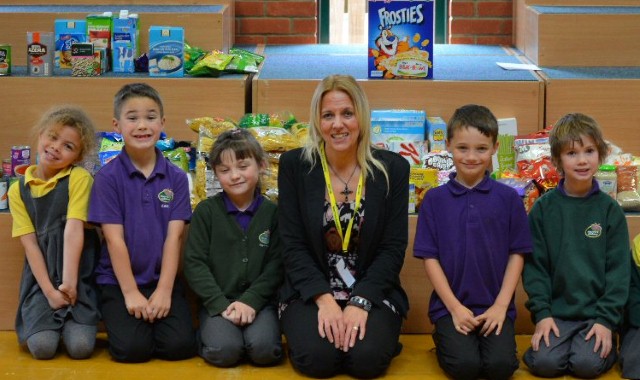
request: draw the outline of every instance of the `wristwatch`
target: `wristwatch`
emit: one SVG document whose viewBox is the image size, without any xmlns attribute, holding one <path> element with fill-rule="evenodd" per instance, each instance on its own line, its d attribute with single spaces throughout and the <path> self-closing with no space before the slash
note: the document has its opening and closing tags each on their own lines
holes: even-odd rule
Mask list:
<svg viewBox="0 0 640 380">
<path fill-rule="evenodd" d="M 358 307 L 368 312 L 370 311 L 372 307 L 372 303 L 368 300 L 362 297 L 358 296 L 352 296 L 347 303 L 347 305 Z"/>
</svg>

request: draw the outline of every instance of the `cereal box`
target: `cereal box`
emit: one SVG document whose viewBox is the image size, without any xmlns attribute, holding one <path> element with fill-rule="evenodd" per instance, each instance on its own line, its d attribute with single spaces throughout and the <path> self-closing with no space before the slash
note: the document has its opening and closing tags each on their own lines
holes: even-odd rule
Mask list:
<svg viewBox="0 0 640 380">
<path fill-rule="evenodd" d="M 425 141 L 425 112 L 421 110 L 373 110 L 371 114 L 371 120 L 372 124 L 371 137 L 372 143 L 378 146 L 398 153 L 406 158 L 412 166 L 421 164 L 421 158 L 427 151 Z"/>
<path fill-rule="evenodd" d="M 368 77 L 380 79 L 408 78 L 413 79 L 433 79 L 433 49 L 435 0 L 368 0 L 369 16 L 368 61 Z"/>
<path fill-rule="evenodd" d="M 180 27 L 162 26 L 151 26 L 149 30 L 149 76 L 174 77 L 182 77 L 184 74 L 183 64 L 184 58 L 184 28 Z"/>
<path fill-rule="evenodd" d="M 131 73 L 135 72 L 134 58 L 137 58 L 139 46 L 138 45 L 139 37 L 138 14 L 129 14 L 127 10 L 121 10 L 119 16 L 113 20 L 111 40 L 112 52 L 112 63 L 111 67 L 113 72 L 122 72 Z"/>
<path fill-rule="evenodd" d="M 428 131 L 429 151 L 442 151 L 446 150 L 446 124 L 444 120 L 440 117 L 427 117 Z"/>
<path fill-rule="evenodd" d="M 55 67 L 65 69 L 71 69 L 71 45 L 74 43 L 82 43 L 87 41 L 87 37 L 86 33 L 87 29 L 87 25 L 86 20 L 57 19 L 59 20 L 55 20 L 54 28 L 55 32 L 55 54 L 54 61 Z"/>
</svg>

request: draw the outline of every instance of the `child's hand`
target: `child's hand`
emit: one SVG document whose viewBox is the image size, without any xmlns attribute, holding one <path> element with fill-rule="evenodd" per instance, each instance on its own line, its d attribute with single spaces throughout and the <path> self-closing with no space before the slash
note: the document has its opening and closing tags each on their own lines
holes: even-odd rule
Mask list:
<svg viewBox="0 0 640 380">
<path fill-rule="evenodd" d="M 538 351 L 540 342 L 543 338 L 547 348 L 550 344 L 549 338 L 551 330 L 558 338 L 560 334 L 559 329 L 556 324 L 552 317 L 548 317 L 541 320 L 536 324 L 534 333 L 532 336 L 531 343 L 533 351 Z"/>
<path fill-rule="evenodd" d="M 495 334 L 498 335 L 501 333 L 504 321 L 506 317 L 507 307 L 499 305 L 494 304 L 489 308 L 482 314 L 476 317 L 476 320 L 482 325 L 481 334 L 486 337 L 490 334 L 495 330 Z"/>
<path fill-rule="evenodd" d="M 601 347 L 600 358 L 604 359 L 610 354 L 612 347 L 612 331 L 603 325 L 598 323 L 594 323 L 594 324 L 586 336 L 584 341 L 588 341 L 591 337 L 595 336 L 596 339 L 593 352 L 596 353 Z"/>
<path fill-rule="evenodd" d="M 52 291 L 44 295 L 47 299 L 49 305 L 53 310 L 57 310 L 70 305 L 70 300 L 66 294 L 54 288 Z"/>
<path fill-rule="evenodd" d="M 136 290 L 128 294 L 124 294 L 125 305 L 128 313 L 138 319 L 142 319 L 148 321 L 149 319 L 146 308 L 148 304 L 148 300 L 136 289 Z"/>
<path fill-rule="evenodd" d="M 171 292 L 167 290 L 158 287 L 152 294 L 149 299 L 148 303 L 146 307 L 146 311 L 150 322 L 153 322 L 157 319 L 161 319 L 166 317 L 169 313 L 171 306 Z"/>
<path fill-rule="evenodd" d="M 252 307 L 246 304 L 239 301 L 235 301 L 228 306 L 226 310 L 222 314 L 223 318 L 227 319 L 233 323 L 238 326 L 244 326 L 250 324 L 254 321 L 256 312 Z"/>
<path fill-rule="evenodd" d="M 474 330 L 481 323 L 476 320 L 474 315 L 472 311 L 461 304 L 451 312 L 452 317 L 455 329 L 460 333 L 466 335 L 470 332 Z"/>
<path fill-rule="evenodd" d="M 77 300 L 77 287 L 75 286 L 71 286 L 64 283 L 62 283 L 58 288 L 59 291 L 65 294 L 71 305 L 75 305 Z"/>
</svg>

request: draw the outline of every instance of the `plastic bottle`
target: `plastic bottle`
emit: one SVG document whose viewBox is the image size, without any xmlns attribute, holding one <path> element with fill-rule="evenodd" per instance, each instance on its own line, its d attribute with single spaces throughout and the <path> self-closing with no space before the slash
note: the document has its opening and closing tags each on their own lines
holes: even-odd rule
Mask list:
<svg viewBox="0 0 640 380">
<path fill-rule="evenodd" d="M 595 177 L 598 182 L 600 190 L 610 195 L 614 199 L 616 199 L 617 193 L 617 182 L 616 165 L 601 165 L 595 175 Z"/>
</svg>

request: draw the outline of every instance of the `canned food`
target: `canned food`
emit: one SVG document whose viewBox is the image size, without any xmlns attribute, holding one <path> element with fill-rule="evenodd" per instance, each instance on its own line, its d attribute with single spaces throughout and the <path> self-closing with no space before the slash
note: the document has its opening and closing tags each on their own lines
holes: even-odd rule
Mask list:
<svg viewBox="0 0 640 380">
<path fill-rule="evenodd" d="M 9 182 L 7 177 L 0 177 L 0 211 L 9 209 L 8 202 L 8 192 Z"/>
<path fill-rule="evenodd" d="M 12 146 L 11 151 L 11 170 L 12 176 L 17 176 L 16 167 L 24 165 L 30 165 L 30 147 L 23 145 L 21 146 Z"/>
<path fill-rule="evenodd" d="M 7 44 L 0 44 L 0 76 L 5 76 L 11 74 L 11 46 Z"/>
<path fill-rule="evenodd" d="M 12 171 L 11 158 L 7 158 L 9 159 L 3 159 L 2 162 L 2 172 L 4 176 L 10 177 L 13 175 Z"/>
</svg>

